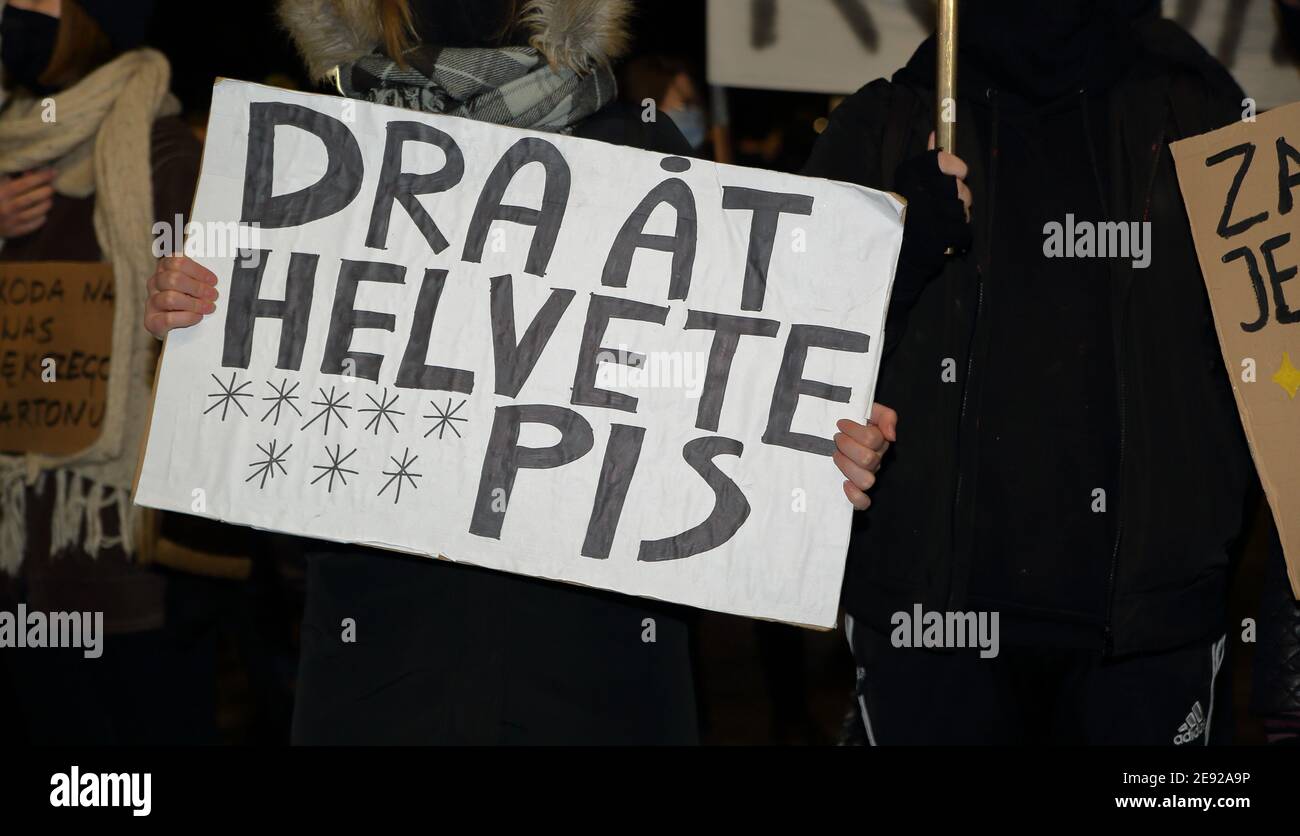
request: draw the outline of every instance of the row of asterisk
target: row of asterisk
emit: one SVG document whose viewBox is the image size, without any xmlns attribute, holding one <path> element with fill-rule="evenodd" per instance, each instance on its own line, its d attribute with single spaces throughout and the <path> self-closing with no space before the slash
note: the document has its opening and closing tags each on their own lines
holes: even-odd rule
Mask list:
<svg viewBox="0 0 1300 836">
<path fill-rule="evenodd" d="M 328 434 L 331 421 L 336 421 L 348 429 L 346 414 L 355 408 L 347 403 L 351 392 L 332 386 L 328 393 L 322 388 L 318 389 L 321 399 L 309 402 L 321 409 L 301 427 L 305 429 L 320 421 L 324 435 Z M 236 384 L 236 374 L 232 373 L 229 384 L 211 375 L 221 391 L 207 395 L 215 401 L 203 411 L 204 416 L 220 408 L 221 421 L 225 421 L 232 405 L 247 418 L 249 414 L 240 399 L 256 397 L 246 389 L 252 385 L 252 380 Z M 394 433 L 400 432 L 393 417 L 407 414 L 397 409 L 399 395 L 393 394 L 390 399 L 386 386 L 379 400 L 368 394 L 364 395 L 371 405 L 357 408 L 355 412 L 371 415 L 362 431 L 371 431 L 377 436 L 385 421 Z M 291 387 L 286 377 L 278 386 L 268 381 L 266 385 L 274 392 L 261 400 L 272 402 L 260 420 L 264 422 L 271 418 L 273 426 L 277 426 L 284 409 L 290 409 L 301 418 L 304 414 L 294 402 L 302 397 L 295 394 L 300 384 L 295 381 Z M 469 420 L 458 414 L 467 401 L 462 399 L 454 408 L 449 397 L 445 408 L 431 401 L 434 414 L 421 416 L 435 421 L 425 434 L 425 438 L 437 431 L 440 441 L 448 429 L 459 439 L 461 435 L 455 424 Z"/>
<path fill-rule="evenodd" d="M 264 489 L 268 481 L 273 481 L 279 476 L 287 476 L 286 457 L 293 445 L 278 450 L 277 442 L 273 440 L 267 445 L 256 444 L 261 457 L 248 465 L 253 471 L 245 481 L 247 483 L 257 479 L 259 489 Z M 392 486 L 394 505 L 400 500 L 400 494 L 404 485 L 408 484 L 412 490 L 419 489 L 415 480 L 425 475 L 412 470 L 419 457 L 406 448 L 400 458 L 389 456 L 393 469 L 380 471 L 382 475 L 389 477 L 379 490 L 377 496 L 383 496 Z M 322 471 L 309 483 L 315 485 L 325 480 L 327 492 L 332 493 L 336 478 L 343 487 L 348 485 L 348 476 L 357 477 L 360 471 L 347 466 L 349 460 L 358 452 L 356 447 L 347 454 L 341 454 L 341 445 L 336 445 L 333 451 L 324 447 L 330 463 L 312 465 L 312 469 Z"/>
</svg>

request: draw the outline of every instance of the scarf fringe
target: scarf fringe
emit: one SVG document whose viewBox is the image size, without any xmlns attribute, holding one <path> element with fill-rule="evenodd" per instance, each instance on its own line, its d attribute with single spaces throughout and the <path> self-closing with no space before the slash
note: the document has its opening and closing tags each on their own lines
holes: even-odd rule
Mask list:
<svg viewBox="0 0 1300 836">
<path fill-rule="evenodd" d="M 27 544 L 26 520 L 28 487 L 33 487 L 37 495 L 44 495 L 53 476 L 54 501 L 50 516 L 50 558 L 56 557 L 67 549 L 79 549 L 95 559 L 102 552 L 120 547 L 130 558 L 136 554 L 136 527 L 141 523 L 141 509 L 132 505 L 129 490 L 90 480 L 68 470 L 38 473 L 31 481 L 11 471 L 0 488 L 0 572 L 16 577 L 21 567 Z M 104 511 L 116 512 L 118 535 L 110 536 L 105 533 Z"/>
<path fill-rule="evenodd" d="M 26 486 L 22 478 L 6 478 L 0 493 L 0 571 L 15 577 L 23 560 L 26 544 Z"/>
</svg>

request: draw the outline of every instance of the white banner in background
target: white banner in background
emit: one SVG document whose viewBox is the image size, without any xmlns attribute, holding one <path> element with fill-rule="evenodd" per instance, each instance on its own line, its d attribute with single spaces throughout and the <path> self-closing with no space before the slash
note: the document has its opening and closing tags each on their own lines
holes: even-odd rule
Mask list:
<svg viewBox="0 0 1300 836">
<path fill-rule="evenodd" d="M 834 625 L 852 512 L 829 454 L 838 418 L 864 419 L 874 391 L 885 312 L 901 238 L 901 205 L 889 195 L 844 184 L 678 158 L 605 144 L 222 80 L 216 86 L 193 222 L 201 228 L 256 223 L 259 250 L 197 259 L 218 275 L 218 310 L 194 328 L 173 332 L 167 340 L 136 500 L 143 505 L 316 538 L 366 544 L 744 615 L 818 626 Z"/>
<path fill-rule="evenodd" d="M 876 78 L 887 78 L 907 63 L 916 48 L 934 29 L 934 0 L 708 0 L 708 80 L 713 85 L 848 94 Z M 1248 96 L 1254 97 L 1261 110 L 1300 99 L 1300 69 L 1283 48 L 1282 35 L 1274 17 L 1273 0 L 1164 0 L 1163 13 L 1181 24 L 1229 68 Z"/>
</svg>

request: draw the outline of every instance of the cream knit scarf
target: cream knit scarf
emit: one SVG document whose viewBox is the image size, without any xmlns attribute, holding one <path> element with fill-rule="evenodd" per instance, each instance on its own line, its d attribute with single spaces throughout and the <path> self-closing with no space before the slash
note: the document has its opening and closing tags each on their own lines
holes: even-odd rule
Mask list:
<svg viewBox="0 0 1300 836">
<path fill-rule="evenodd" d="M 53 472 L 56 505 L 52 525 L 52 553 L 79 543 L 91 554 L 119 544 L 132 552 L 135 522 L 129 498 L 139 446 L 148 420 L 154 342 L 141 325 L 146 283 L 156 264 L 152 251 L 154 212 L 151 167 L 151 132 L 156 118 L 179 112 L 179 105 L 168 91 L 171 70 L 163 54 L 144 48 L 124 54 L 53 97 L 52 108 L 46 99 L 14 98 L 0 112 L 0 173 L 15 173 L 51 164 L 56 169 L 55 191 L 74 198 L 95 195 L 94 226 L 98 244 L 113 268 L 115 288 L 112 352 L 102 433 L 94 444 L 77 454 L 58 458 L 40 455 L 0 456 L 0 571 L 16 573 L 25 545 L 25 484 L 50 489 L 46 475 Z M 101 513 L 116 508 L 121 536 L 109 539 L 102 534 Z"/>
</svg>

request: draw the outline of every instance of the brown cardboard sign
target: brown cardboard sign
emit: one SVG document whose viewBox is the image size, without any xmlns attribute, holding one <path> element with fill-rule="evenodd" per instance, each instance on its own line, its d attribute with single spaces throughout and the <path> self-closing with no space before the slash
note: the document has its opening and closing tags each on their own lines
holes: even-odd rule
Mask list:
<svg viewBox="0 0 1300 836">
<path fill-rule="evenodd" d="M 1294 593 L 1300 599 L 1300 277 L 1300 102 L 1212 132 L 1172 144 L 1172 150 L 1213 312 L 1220 345 L 1257 470 L 1277 524 Z"/>
<path fill-rule="evenodd" d="M 92 445 L 102 428 L 112 340 L 114 286 L 111 266 L 100 262 L 0 262 L 0 452 L 69 455 Z"/>
</svg>

